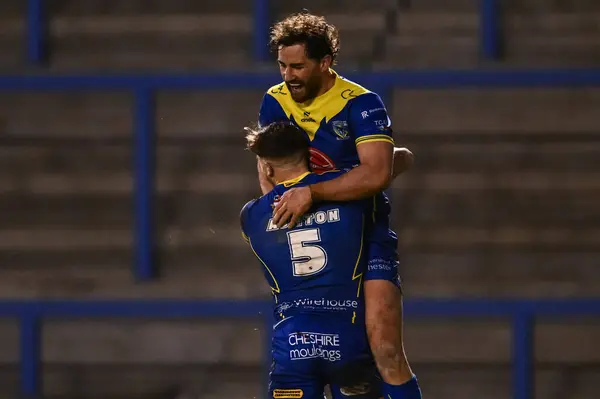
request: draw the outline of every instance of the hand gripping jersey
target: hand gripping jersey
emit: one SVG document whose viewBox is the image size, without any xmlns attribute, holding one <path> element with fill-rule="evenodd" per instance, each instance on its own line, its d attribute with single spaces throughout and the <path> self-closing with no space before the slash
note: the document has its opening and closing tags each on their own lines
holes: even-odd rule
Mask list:
<svg viewBox="0 0 600 399">
<path fill-rule="evenodd" d="M 264 95 L 259 114 L 259 124 L 264 126 L 277 121 L 292 121 L 305 131 L 310 141 L 311 169 L 316 172 L 335 169 L 348 170 L 360 164 L 356 146 L 369 142 L 378 141 L 393 143 L 391 124 L 386 108 L 378 95 L 353 82 L 343 78 L 336 73 L 335 85 L 324 94 L 305 103 L 296 103 L 292 98 L 284 82 L 272 87 Z M 365 242 L 368 259 L 368 267 L 365 274 L 365 279 L 379 279 L 390 280 L 399 287 L 397 243 L 397 236 L 389 227 L 390 206 L 389 199 L 383 192 L 372 198 L 373 213 L 367 223 L 370 232 Z"/>
</svg>

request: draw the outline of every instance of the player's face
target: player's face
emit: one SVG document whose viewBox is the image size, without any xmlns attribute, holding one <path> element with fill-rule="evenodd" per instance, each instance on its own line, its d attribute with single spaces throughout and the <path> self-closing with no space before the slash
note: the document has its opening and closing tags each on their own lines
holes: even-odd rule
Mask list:
<svg viewBox="0 0 600 399">
<path fill-rule="evenodd" d="M 322 73 L 320 63 L 307 57 L 304 44 L 295 44 L 297 45 L 285 46 L 280 47 L 278 53 L 278 61 L 282 77 L 294 101 L 301 103 L 316 97 L 321 87 Z"/>
</svg>

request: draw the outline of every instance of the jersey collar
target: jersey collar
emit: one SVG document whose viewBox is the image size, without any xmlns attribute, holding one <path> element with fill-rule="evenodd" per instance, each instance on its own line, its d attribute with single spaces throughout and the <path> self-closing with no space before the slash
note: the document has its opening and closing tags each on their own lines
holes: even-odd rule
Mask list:
<svg viewBox="0 0 600 399">
<path fill-rule="evenodd" d="M 304 173 L 292 179 L 291 179 L 278 183 L 278 185 L 282 185 L 287 188 L 297 184 L 303 180 L 303 179 L 307 176 L 312 173 L 310 172 L 304 172 Z"/>
</svg>

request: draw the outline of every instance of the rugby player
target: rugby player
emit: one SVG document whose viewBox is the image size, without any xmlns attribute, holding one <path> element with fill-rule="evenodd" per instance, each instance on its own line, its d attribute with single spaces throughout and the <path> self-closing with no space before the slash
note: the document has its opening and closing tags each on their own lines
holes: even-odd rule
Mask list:
<svg viewBox="0 0 600 399">
<path fill-rule="evenodd" d="M 294 228 L 279 228 L 273 223 L 272 208 L 283 194 L 290 189 L 328 180 L 340 176 L 343 172 L 335 171 L 318 174 L 309 172 L 309 144 L 304 131 L 290 122 L 276 122 L 256 130 L 248 130 L 247 148 L 258 156 L 257 166 L 262 180 L 270 182 L 274 188 L 258 199 L 248 202 L 241 211 L 242 234 L 262 264 L 264 275 L 272 290 L 274 313 L 277 322 L 273 328 L 272 352 L 273 360 L 270 376 L 269 395 L 274 398 L 323 399 L 325 385 L 330 385 L 334 399 L 341 399 L 349 394 L 355 399 L 381 397 L 381 382 L 370 351 L 364 321 L 364 299 L 361 280 L 367 261 L 364 249 L 365 226 L 372 211 L 372 201 L 322 202 L 314 205 L 299 221 Z"/>
<path fill-rule="evenodd" d="M 364 277 L 366 309 L 366 323 L 370 346 L 379 370 L 385 382 L 385 395 L 392 399 L 421 398 L 421 393 L 417 380 L 409 365 L 403 346 L 402 331 L 402 296 L 398 271 L 397 237 L 389 227 L 390 206 L 388 198 L 383 192 L 395 176 L 408 168 L 412 162 L 412 154 L 404 148 L 394 148 L 391 125 L 385 106 L 377 94 L 340 76 L 332 69 L 339 51 L 339 39 L 337 29 L 322 17 L 307 13 L 293 14 L 273 26 L 270 42 L 272 50 L 277 52 L 277 58 L 283 82 L 268 89 L 263 98 L 259 114 L 259 125 L 265 126 L 275 121 L 288 120 L 302 128 L 310 141 L 310 166 L 313 171 L 340 169 L 349 171 L 335 178 L 291 188 L 284 193 L 274 207 L 273 222 L 277 227 L 293 227 L 312 205 L 325 201 L 348 201 L 372 198 L 374 211 L 367 228 L 366 250 L 369 261 Z M 263 178 L 260 185 L 264 193 L 272 187 Z"/>
</svg>

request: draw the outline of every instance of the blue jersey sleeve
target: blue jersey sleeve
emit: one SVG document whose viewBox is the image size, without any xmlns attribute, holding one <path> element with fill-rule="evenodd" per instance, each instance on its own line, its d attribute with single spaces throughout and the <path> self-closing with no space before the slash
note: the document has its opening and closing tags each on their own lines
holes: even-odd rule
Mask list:
<svg viewBox="0 0 600 399">
<path fill-rule="evenodd" d="M 240 213 L 240 224 L 242 237 L 243 237 L 245 241 L 249 242 L 249 237 L 248 233 L 246 229 L 246 226 L 250 225 L 249 220 L 248 222 L 249 216 L 249 210 L 252 205 L 257 201 L 255 200 L 251 200 L 244 205 Z"/>
<path fill-rule="evenodd" d="M 283 121 L 289 120 L 282 107 L 273 96 L 268 93 L 265 93 L 260 107 L 258 122 L 260 127 L 266 126 L 274 122 Z"/>
<path fill-rule="evenodd" d="M 393 145 L 394 141 L 392 135 L 391 122 L 386 109 L 380 97 L 374 93 L 370 92 L 361 95 L 353 99 L 350 109 L 349 122 L 351 134 L 353 135 L 356 145 L 368 142 L 379 141 L 388 142 Z"/>
</svg>

